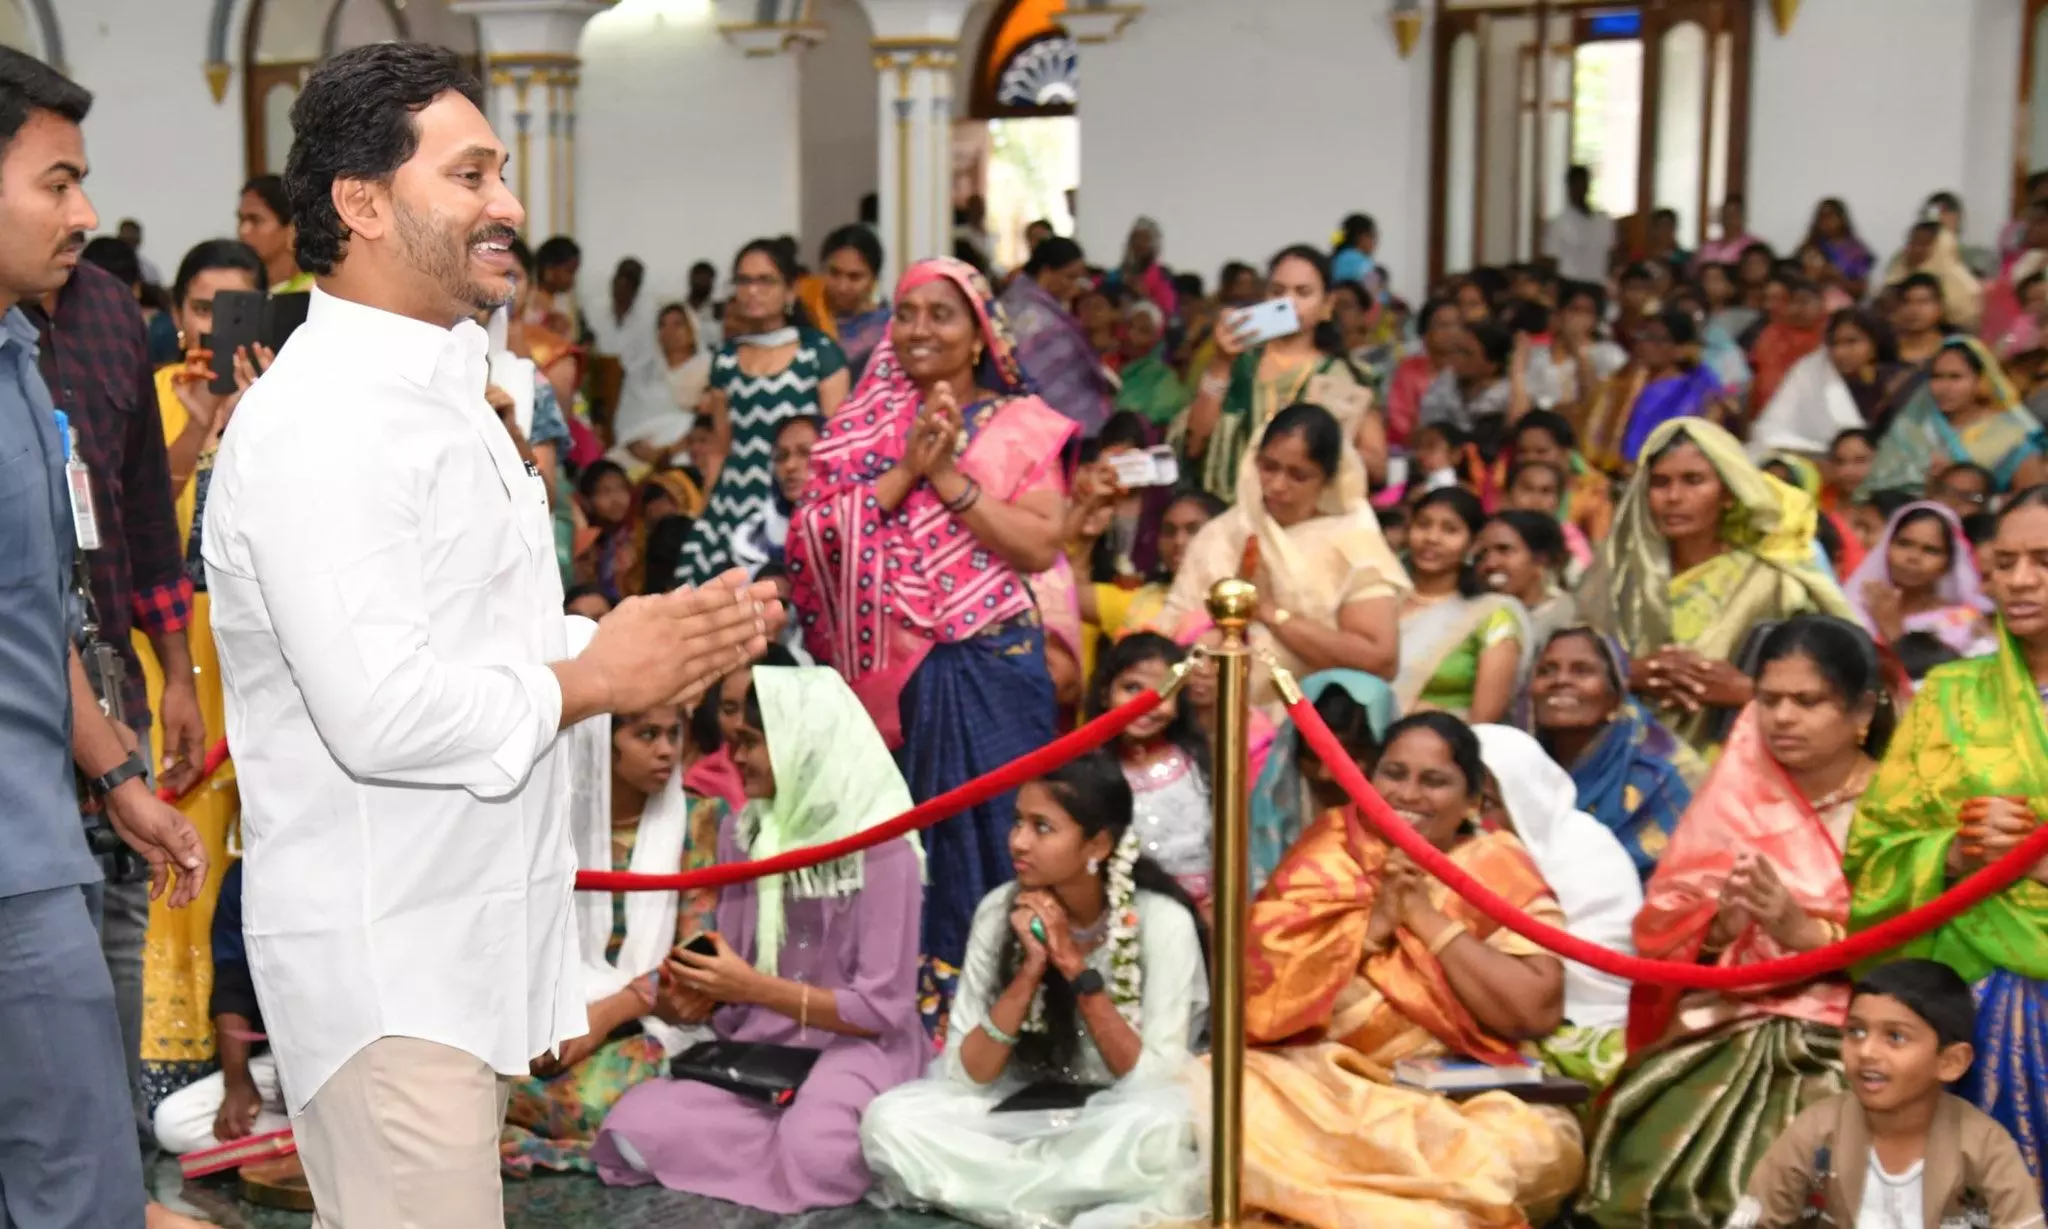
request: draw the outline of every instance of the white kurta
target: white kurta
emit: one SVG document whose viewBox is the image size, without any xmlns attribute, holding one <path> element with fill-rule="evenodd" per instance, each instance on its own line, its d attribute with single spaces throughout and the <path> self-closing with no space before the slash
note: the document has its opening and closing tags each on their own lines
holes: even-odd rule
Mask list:
<svg viewBox="0 0 2048 1229">
<path fill-rule="evenodd" d="M 217 459 L 205 512 L 203 547 L 242 804 L 247 950 L 289 1109 L 295 1116 L 349 1058 L 380 1036 L 409 1036 L 465 1050 L 505 1075 L 525 1075 L 530 1059 L 587 1030 L 571 902 L 575 859 L 568 832 L 568 778 L 556 747 L 562 695 L 548 664 L 566 657 L 560 582 L 545 491 L 484 399 L 487 337 L 469 321 L 447 330 L 314 291 L 307 321 L 243 400 Z"/>
</svg>

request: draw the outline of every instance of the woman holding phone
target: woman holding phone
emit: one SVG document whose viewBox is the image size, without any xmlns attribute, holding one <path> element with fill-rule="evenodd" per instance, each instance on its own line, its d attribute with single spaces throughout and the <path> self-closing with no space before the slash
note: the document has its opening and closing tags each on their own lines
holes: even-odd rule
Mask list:
<svg viewBox="0 0 2048 1229">
<path fill-rule="evenodd" d="M 1371 484 L 1384 482 L 1387 456 L 1386 430 L 1369 391 L 1346 361 L 1325 351 L 1317 340 L 1317 331 L 1331 316 L 1328 260 L 1313 248 L 1297 246 L 1284 249 L 1268 264 L 1267 302 L 1226 314 L 1216 330 L 1217 354 L 1201 377 L 1197 397 L 1175 430 L 1177 445 L 1199 476 L 1199 486 L 1227 502 L 1235 498 L 1249 445 L 1283 407 L 1305 401 L 1324 406 L 1335 415 L 1353 441 Z M 1293 332 L 1273 333 L 1290 322 Z"/>
</svg>

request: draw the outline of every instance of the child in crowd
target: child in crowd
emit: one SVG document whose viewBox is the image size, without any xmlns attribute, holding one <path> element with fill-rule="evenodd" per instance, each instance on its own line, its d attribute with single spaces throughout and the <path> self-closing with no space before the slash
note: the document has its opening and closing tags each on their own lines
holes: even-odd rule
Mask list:
<svg viewBox="0 0 2048 1229">
<path fill-rule="evenodd" d="M 1502 509 L 1534 512 L 1560 518 L 1568 508 L 1569 502 L 1567 473 L 1559 465 L 1546 461 L 1517 462 L 1510 470 Z M 1562 519 L 1558 522 L 1573 564 L 1567 580 L 1573 580 L 1594 562 L 1592 546 L 1584 531 L 1571 521 Z"/>
<path fill-rule="evenodd" d="M 1211 793 L 1208 779 L 1209 741 L 1194 712 L 1172 697 L 1126 729 L 1117 742 L 1118 757 L 1134 795 L 1134 824 L 1149 857 L 1177 881 L 1207 920 L 1211 890 Z M 1170 639 L 1152 632 L 1135 632 L 1120 639 L 1102 656 L 1089 687 L 1086 716 L 1091 720 L 1119 707 L 1148 690 L 1162 688 L 1187 653 Z"/>
<path fill-rule="evenodd" d="M 577 482 L 587 529 L 578 533 L 577 581 L 595 586 L 613 604 L 641 590 L 642 528 L 635 514 L 636 493 L 624 470 L 614 462 L 599 460 L 584 469 Z"/>
<path fill-rule="evenodd" d="M 1852 1090 L 1811 1106 L 1796 1117 L 1754 1171 L 1729 1229 L 1762 1229 L 1816 1223 L 1840 1226 L 1995 1226 L 1999 1229 L 2029 1229 L 2043 1224 L 2041 1195 L 2012 1139 L 1999 1124 L 1943 1087 L 1964 1077 L 1974 1061 L 1975 1007 L 1970 987 L 1954 970 L 1937 962 L 1912 958 L 1881 966 L 1856 983 L 1843 1036 L 1843 1065 Z"/>
</svg>

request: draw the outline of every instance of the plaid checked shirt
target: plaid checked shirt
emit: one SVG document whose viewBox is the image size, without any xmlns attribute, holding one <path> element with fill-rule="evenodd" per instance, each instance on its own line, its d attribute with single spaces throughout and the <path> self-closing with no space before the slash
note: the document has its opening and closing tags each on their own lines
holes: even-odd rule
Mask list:
<svg viewBox="0 0 2048 1229">
<path fill-rule="evenodd" d="M 142 732 L 148 721 L 146 688 L 129 632 L 136 626 L 152 637 L 182 632 L 189 620 L 193 589 L 185 568 L 172 497 L 165 440 L 140 309 L 133 295 L 108 272 L 83 261 L 58 296 L 54 318 L 28 302 L 21 306 L 40 334 L 40 367 L 56 406 L 68 414 L 78 452 L 90 471 L 102 547 L 86 553 L 92 593 L 100 619 L 101 635 L 121 652 L 127 667 L 122 700 L 128 723 Z"/>
</svg>

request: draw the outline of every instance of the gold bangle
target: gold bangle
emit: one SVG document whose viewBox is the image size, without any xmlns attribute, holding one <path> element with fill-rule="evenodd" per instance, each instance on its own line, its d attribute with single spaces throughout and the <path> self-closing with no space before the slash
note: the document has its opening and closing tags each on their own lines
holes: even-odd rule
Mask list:
<svg viewBox="0 0 2048 1229">
<path fill-rule="evenodd" d="M 1443 951 L 1460 936 L 1469 933 L 1469 929 L 1463 922 L 1451 922 L 1429 945 L 1429 951 L 1432 956 L 1440 956 Z"/>
</svg>

